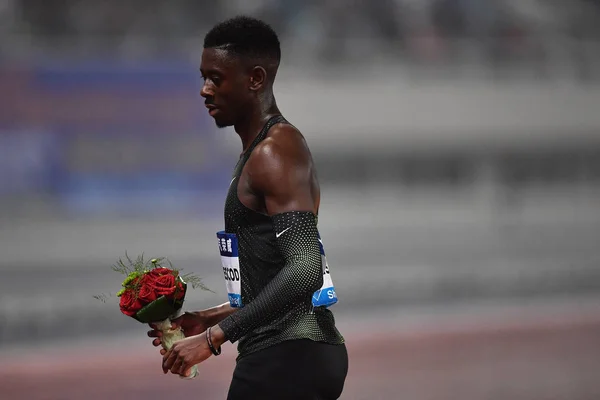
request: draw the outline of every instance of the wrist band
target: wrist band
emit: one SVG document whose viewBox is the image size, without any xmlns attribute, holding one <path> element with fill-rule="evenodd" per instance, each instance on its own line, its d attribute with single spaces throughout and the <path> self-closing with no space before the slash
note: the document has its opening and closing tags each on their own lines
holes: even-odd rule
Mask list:
<svg viewBox="0 0 600 400">
<path fill-rule="evenodd" d="M 212 354 L 216 356 L 221 354 L 221 347 L 219 346 L 218 350 L 217 348 L 216 350 L 212 342 L 210 331 L 211 331 L 211 327 L 209 327 L 206 332 L 206 337 L 208 345 L 212 353 Z"/>
</svg>

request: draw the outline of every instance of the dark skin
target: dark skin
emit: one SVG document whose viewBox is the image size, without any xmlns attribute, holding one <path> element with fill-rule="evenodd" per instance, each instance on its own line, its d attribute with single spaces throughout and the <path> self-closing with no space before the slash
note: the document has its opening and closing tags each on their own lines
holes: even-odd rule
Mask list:
<svg viewBox="0 0 600 400">
<path fill-rule="evenodd" d="M 286 124 L 277 124 L 269 130 L 266 138 L 256 146 L 243 169 L 238 184 L 238 197 L 245 206 L 255 211 L 269 216 L 292 211 L 309 211 L 317 215 L 320 201 L 320 190 L 311 154 L 302 134 L 293 126 Z M 243 151 L 247 150 L 268 119 L 280 113 L 275 101 L 272 89 L 278 63 L 271 60 L 249 60 L 224 50 L 207 48 L 203 51 L 200 69 L 205 82 L 200 93 L 218 127 L 233 126 L 241 139 Z M 211 340 L 216 349 L 227 340 L 218 323 L 236 311 L 226 303 L 207 310 L 186 314 L 174 321 L 174 325 L 183 327 L 186 338 L 175 343 L 169 351 L 161 349 L 163 357 L 163 372 L 188 376 L 192 366 L 201 363 L 212 355 L 206 337 L 206 330 L 211 326 Z M 153 344 L 159 347 L 161 333 L 152 325 L 149 337 L 155 337 Z"/>
</svg>

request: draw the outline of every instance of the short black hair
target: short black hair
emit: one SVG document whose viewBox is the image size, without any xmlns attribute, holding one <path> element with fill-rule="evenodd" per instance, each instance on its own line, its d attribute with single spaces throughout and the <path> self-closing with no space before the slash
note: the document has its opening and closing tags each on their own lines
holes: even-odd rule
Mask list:
<svg viewBox="0 0 600 400">
<path fill-rule="evenodd" d="M 270 25 L 256 18 L 245 16 L 238 16 L 221 22 L 214 26 L 206 35 L 204 39 L 204 48 L 218 48 L 230 51 L 242 56 L 272 60 L 279 63 L 281 58 L 280 42 L 276 33 Z"/>
</svg>

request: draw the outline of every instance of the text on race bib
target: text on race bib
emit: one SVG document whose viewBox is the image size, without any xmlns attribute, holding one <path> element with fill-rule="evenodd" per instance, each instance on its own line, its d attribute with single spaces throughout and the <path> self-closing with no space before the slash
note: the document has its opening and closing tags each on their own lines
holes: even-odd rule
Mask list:
<svg viewBox="0 0 600 400">
<path fill-rule="evenodd" d="M 222 231 L 217 232 L 218 244 L 220 252 L 223 272 L 230 305 L 237 308 L 242 307 L 241 288 L 241 278 L 238 251 L 238 241 L 236 235 Z"/>
</svg>

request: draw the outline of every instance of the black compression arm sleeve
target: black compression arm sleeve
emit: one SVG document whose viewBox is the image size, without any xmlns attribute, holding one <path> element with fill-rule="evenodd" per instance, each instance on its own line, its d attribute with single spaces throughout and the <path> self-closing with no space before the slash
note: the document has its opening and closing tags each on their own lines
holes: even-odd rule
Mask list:
<svg viewBox="0 0 600 400">
<path fill-rule="evenodd" d="M 313 293 L 321 287 L 323 280 L 320 249 L 318 240 L 317 217 L 311 212 L 299 212 L 295 211 L 278 214 L 272 217 L 277 243 L 285 259 L 285 264 L 279 272 L 263 289 L 254 300 L 219 323 L 220 328 L 224 331 L 226 339 L 233 343 L 249 332 L 274 318 L 291 305 L 311 298 Z"/>
</svg>

